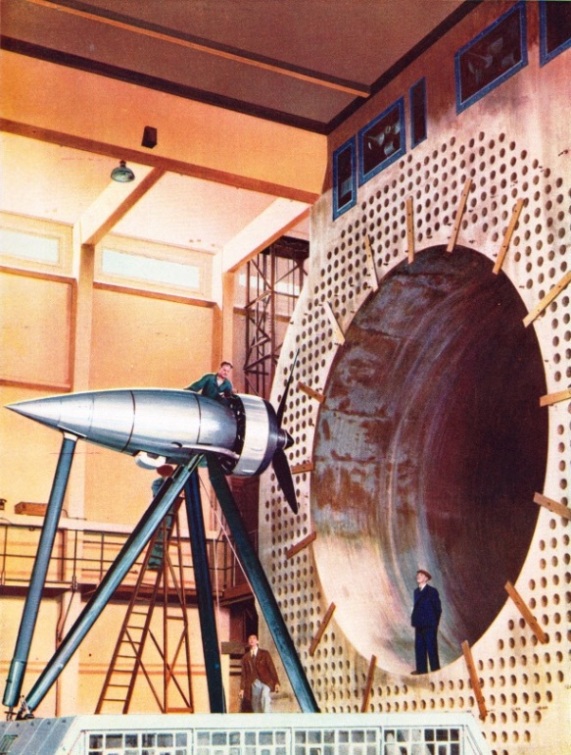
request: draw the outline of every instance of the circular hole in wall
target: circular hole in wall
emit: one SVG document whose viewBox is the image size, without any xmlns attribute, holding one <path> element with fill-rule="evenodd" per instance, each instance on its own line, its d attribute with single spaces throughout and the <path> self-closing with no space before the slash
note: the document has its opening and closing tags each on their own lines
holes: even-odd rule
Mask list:
<svg viewBox="0 0 571 755">
<path fill-rule="evenodd" d="M 382 279 L 379 289 L 356 314 L 333 365 L 316 429 L 312 489 L 312 509 L 318 534 L 314 552 L 327 599 L 336 603 L 335 618 L 356 649 L 366 657 L 375 654 L 384 669 L 403 673 L 414 667 L 414 640 L 410 617 L 416 569 L 428 568 L 444 604 L 439 636 L 441 663 L 448 663 L 460 655 L 463 640 L 473 643 L 483 634 L 506 600 L 505 582 L 516 580 L 532 539 L 538 513 L 532 496 L 543 487 L 547 454 L 547 414 L 537 399 L 547 391 L 541 355 L 534 329 L 523 326 L 526 309 L 507 276 L 493 274 L 491 260 L 468 248 L 456 247 L 451 255 L 441 245 L 418 253 L 413 264 L 400 263 Z"/>
</svg>

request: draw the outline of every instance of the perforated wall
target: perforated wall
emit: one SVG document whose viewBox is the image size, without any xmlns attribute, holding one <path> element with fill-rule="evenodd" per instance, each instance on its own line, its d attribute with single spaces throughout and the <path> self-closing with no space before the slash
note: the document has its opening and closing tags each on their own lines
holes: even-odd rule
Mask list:
<svg viewBox="0 0 571 755">
<path fill-rule="evenodd" d="M 325 395 L 335 360 L 356 313 L 390 269 L 408 259 L 411 238 L 407 232 L 407 199 L 412 198 L 415 255 L 432 246 L 449 243 L 466 181 L 471 183 L 457 241 L 496 262 L 519 199 L 525 200 L 502 267 L 530 313 L 569 272 L 570 181 L 555 153 L 541 151 L 536 140 L 523 127 L 511 135 L 488 118 L 474 132 L 428 140 L 359 189 L 358 206 L 332 222 L 330 194 L 324 195 L 313 212 L 310 280 L 294 315 L 280 363 L 273 399 L 280 396 L 296 349 L 300 351 L 286 424 L 296 442 L 289 455 L 293 466 L 311 463 L 322 404 L 304 387 Z M 471 649 L 486 706 L 482 728 L 495 754 L 553 751 L 549 742 L 560 742 L 562 727 L 568 726 L 571 679 L 568 660 L 571 637 L 571 575 L 568 520 L 541 506 L 535 532 L 515 587 L 547 636 L 541 643 L 509 596 L 496 618 Z M 320 549 L 320 537 L 288 559 L 287 550 L 315 531 L 312 515 L 312 470 L 294 475 L 301 507 L 298 516 L 291 515 L 271 474 L 263 480 L 261 520 L 262 559 L 322 711 L 358 713 L 362 705 L 371 659 L 359 653 L 333 617 L 312 649 L 327 610 L 337 608 L 323 588 L 319 570 L 351 570 L 351 563 L 331 563 Z M 481 714 L 462 653 L 441 670 L 421 677 L 387 671 L 378 663 L 366 709 L 377 712 L 466 711 Z M 571 289 L 565 285 L 529 326 L 536 329 L 544 365 L 548 395 L 567 390 L 571 377 Z M 568 398 L 545 406 L 548 417 L 548 455 L 544 486 L 537 492 L 568 507 L 571 449 L 571 416 Z M 530 509 L 538 510 L 533 498 L 521 501 L 522 516 Z M 390 584 L 379 586 L 379 601 L 392 588 Z"/>
</svg>

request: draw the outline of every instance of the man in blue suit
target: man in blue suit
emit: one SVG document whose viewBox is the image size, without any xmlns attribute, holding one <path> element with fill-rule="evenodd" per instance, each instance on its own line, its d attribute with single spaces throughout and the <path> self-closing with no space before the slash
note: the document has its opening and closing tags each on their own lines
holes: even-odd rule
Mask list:
<svg viewBox="0 0 571 755">
<path fill-rule="evenodd" d="M 428 673 L 428 660 L 432 672 L 440 668 L 437 641 L 437 630 L 442 611 L 438 590 L 427 584 L 432 578 L 429 572 L 423 569 L 419 569 L 416 575 L 417 587 L 414 592 L 414 605 L 411 618 L 412 625 L 415 629 L 415 645 L 416 667 L 412 674 L 423 674 Z"/>
</svg>

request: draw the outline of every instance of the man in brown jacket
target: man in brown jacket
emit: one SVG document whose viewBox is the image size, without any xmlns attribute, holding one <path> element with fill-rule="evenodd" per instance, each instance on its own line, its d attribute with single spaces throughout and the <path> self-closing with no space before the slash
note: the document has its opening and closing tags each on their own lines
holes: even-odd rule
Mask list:
<svg viewBox="0 0 571 755">
<path fill-rule="evenodd" d="M 270 652 L 260 648 L 257 636 L 253 634 L 248 637 L 248 643 L 249 651 L 242 657 L 242 665 L 240 698 L 246 705 L 250 704 L 252 712 L 271 712 L 271 701 L 270 692 L 279 692 L 279 680 Z"/>
</svg>

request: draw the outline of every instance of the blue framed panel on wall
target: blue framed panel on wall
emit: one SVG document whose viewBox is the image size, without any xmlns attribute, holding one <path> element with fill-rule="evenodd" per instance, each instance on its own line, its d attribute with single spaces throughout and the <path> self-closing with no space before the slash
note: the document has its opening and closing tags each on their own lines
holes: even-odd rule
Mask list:
<svg viewBox="0 0 571 755">
<path fill-rule="evenodd" d="M 455 54 L 455 65 L 457 112 L 461 112 L 527 65 L 526 25 L 525 2 L 519 2 Z"/>
<path fill-rule="evenodd" d="M 404 123 L 404 99 L 400 98 L 361 130 L 358 135 L 359 155 L 359 185 L 363 184 L 371 178 L 403 155 L 406 150 L 406 143 Z"/>
<path fill-rule="evenodd" d="M 556 2 L 544 0 L 540 0 L 540 64 L 543 65 L 571 46 L 571 2 Z"/>
<path fill-rule="evenodd" d="M 333 219 L 335 219 L 355 205 L 357 197 L 356 174 L 356 152 L 355 137 L 352 137 L 333 153 Z"/>
<path fill-rule="evenodd" d="M 426 91 L 426 79 L 423 78 L 412 86 L 409 93 L 410 124 L 411 148 L 415 147 L 427 138 L 427 114 Z"/>
</svg>

